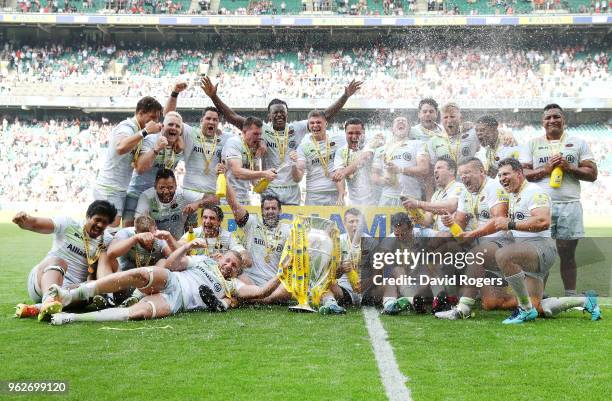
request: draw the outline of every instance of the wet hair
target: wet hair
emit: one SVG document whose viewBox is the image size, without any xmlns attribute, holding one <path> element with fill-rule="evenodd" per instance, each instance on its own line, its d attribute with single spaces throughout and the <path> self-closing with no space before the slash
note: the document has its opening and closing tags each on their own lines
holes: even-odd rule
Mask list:
<svg viewBox="0 0 612 401">
<path fill-rule="evenodd" d="M 256 117 L 252 116 L 248 116 L 244 121 L 243 126 L 242 124 L 242 129 L 245 130 L 249 128 L 254 125 L 259 128 L 260 128 L 264 125 L 263 124 L 262 120 Z"/>
<path fill-rule="evenodd" d="M 224 214 L 220 207 L 216 205 L 212 204 L 204 204 L 202 208 L 202 213 L 206 210 L 210 210 L 214 212 L 218 218 L 219 222 L 222 222 L 224 218 Z"/>
<path fill-rule="evenodd" d="M 204 109 L 202 113 L 202 117 L 204 117 L 207 112 L 210 111 L 217 113 L 218 118 L 219 118 L 223 115 L 222 114 L 216 107 L 210 106 Z"/>
<path fill-rule="evenodd" d="M 422 99 L 421 99 L 418 105 L 418 111 L 422 111 L 421 110 L 424 105 L 428 105 L 432 106 L 435 110 L 438 115 L 439 113 L 438 107 L 438 103 L 432 98 L 424 98 Z"/>
<path fill-rule="evenodd" d="M 358 118 L 351 118 L 347 120 L 344 125 L 344 129 L 346 130 L 349 125 L 359 125 L 363 128 L 365 128 L 365 126 L 362 120 Z"/>
<path fill-rule="evenodd" d="M 361 211 L 355 208 L 348 208 L 344 213 L 344 217 L 346 220 L 346 216 L 349 214 L 355 216 L 360 217 L 363 215 Z"/>
<path fill-rule="evenodd" d="M 315 109 L 309 112 L 307 117 L 308 119 L 317 117 L 318 118 L 322 118 L 327 121 L 327 118 L 324 111 Z"/>
<path fill-rule="evenodd" d="M 489 127 L 493 128 L 497 128 L 499 124 L 496 118 L 490 115 L 484 115 L 479 118 L 476 122 L 478 124 L 483 124 Z"/>
<path fill-rule="evenodd" d="M 469 164 L 474 164 L 478 166 L 481 170 L 484 170 L 484 166 L 481 160 L 475 157 L 471 157 L 463 161 L 459 164 L 459 167 Z"/>
<path fill-rule="evenodd" d="M 268 112 L 270 112 L 271 107 L 274 105 L 281 104 L 279 105 L 284 105 L 288 112 L 288 106 L 286 102 L 280 99 L 275 98 L 270 101 L 267 107 Z"/>
<path fill-rule="evenodd" d="M 112 223 L 115 219 L 117 215 L 117 210 L 115 206 L 109 202 L 105 200 L 96 200 L 90 204 L 86 212 L 86 217 L 90 218 L 96 215 L 104 216 L 108 218 L 109 223 Z"/>
<path fill-rule="evenodd" d="M 153 111 L 157 111 L 161 113 L 163 109 L 162 105 L 154 98 L 149 96 L 146 96 L 139 100 L 136 107 L 136 113 L 142 112 L 143 113 L 148 113 Z"/>
<path fill-rule="evenodd" d="M 150 232 L 152 228 L 155 228 L 156 226 L 154 219 L 147 215 L 144 215 L 137 217 L 134 222 L 134 225 L 136 233 Z"/>
<path fill-rule="evenodd" d="M 449 170 L 453 171 L 455 175 L 457 171 L 457 166 L 456 162 L 450 159 L 446 158 L 441 158 L 437 160 L 436 163 L 441 161 L 446 163 Z"/>
<path fill-rule="evenodd" d="M 155 179 L 155 183 L 156 183 L 161 179 L 166 179 L 171 178 L 175 180 L 177 180 L 173 171 L 169 169 L 162 168 L 157 171 Z"/>
<path fill-rule="evenodd" d="M 457 103 L 450 102 L 452 103 L 448 103 L 443 106 L 442 105 L 441 111 L 443 112 L 447 112 L 451 109 L 455 109 L 460 112 L 461 110 Z"/>
<path fill-rule="evenodd" d="M 412 221 L 406 212 L 400 212 L 393 215 L 392 214 L 391 221 L 391 226 L 392 228 L 400 225 L 406 224 L 410 227 L 414 227 Z"/>
<path fill-rule="evenodd" d="M 522 165 L 521 165 L 520 161 L 513 158 L 508 158 L 501 160 L 498 165 L 498 168 L 501 169 L 502 167 L 507 165 L 511 167 L 513 171 L 518 171 L 522 173 L 523 171 Z"/>
<path fill-rule="evenodd" d="M 267 201 L 276 201 L 278 205 L 279 211 L 282 207 L 282 204 L 280 200 L 277 196 L 273 195 L 267 194 L 261 197 L 261 208 L 263 211 L 264 203 Z"/>
<path fill-rule="evenodd" d="M 562 107 L 559 105 L 555 103 L 551 103 L 551 104 L 546 105 L 543 110 L 543 112 L 545 112 L 552 109 L 556 109 L 560 110 L 561 114 L 565 117 L 565 113 Z"/>
</svg>

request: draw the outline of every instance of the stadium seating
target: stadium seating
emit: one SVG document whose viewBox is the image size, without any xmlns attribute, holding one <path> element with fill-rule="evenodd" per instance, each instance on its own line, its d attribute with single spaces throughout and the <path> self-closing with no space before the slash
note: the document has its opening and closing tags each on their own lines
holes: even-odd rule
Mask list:
<svg viewBox="0 0 612 401">
<path fill-rule="evenodd" d="M 455 8 L 455 5 L 459 10 L 459 14 L 466 15 L 476 14 L 483 15 L 487 15 L 506 14 L 506 7 L 504 7 L 505 1 L 495 2 L 495 0 L 477 0 L 471 3 L 464 0 L 447 0 L 447 9 L 451 10 Z M 531 1 L 518 0 L 512 3 L 511 4 L 514 14 L 525 14 L 533 11 L 533 5 Z"/>
</svg>

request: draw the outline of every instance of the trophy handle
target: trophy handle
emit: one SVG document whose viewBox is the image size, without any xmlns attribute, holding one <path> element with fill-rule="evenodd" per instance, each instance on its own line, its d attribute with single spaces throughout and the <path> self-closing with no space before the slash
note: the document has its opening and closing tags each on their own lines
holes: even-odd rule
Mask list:
<svg viewBox="0 0 612 401">
<path fill-rule="evenodd" d="M 312 308 L 306 303 L 307 304 L 300 304 L 293 306 L 289 307 L 289 311 L 299 313 L 314 313 L 317 311 Z"/>
</svg>

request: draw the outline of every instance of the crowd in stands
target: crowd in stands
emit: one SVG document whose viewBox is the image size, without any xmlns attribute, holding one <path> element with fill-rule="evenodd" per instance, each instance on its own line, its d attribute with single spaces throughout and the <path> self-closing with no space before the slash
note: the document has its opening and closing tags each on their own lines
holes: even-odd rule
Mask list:
<svg viewBox="0 0 612 401">
<path fill-rule="evenodd" d="M 0 184 L 0 203 L 28 201 L 29 202 L 62 202 L 68 200 L 75 202 L 86 202 L 90 200 L 99 164 L 103 159 L 112 125 L 119 121 L 110 121 L 105 118 L 99 121 L 81 121 L 73 119 L 62 119 L 43 121 L 24 121 L 12 116 L 2 116 L 0 130 L 0 174 L 3 178 Z M 612 153 L 612 120 L 607 125 L 601 123 L 589 126 L 570 127 L 568 134 L 581 136 L 587 140 L 595 156 L 599 169 L 599 179 L 594 183 L 582 182 L 582 199 L 586 214 L 595 214 L 612 203 Z M 541 127 L 529 125 L 518 127 L 516 122 L 510 122 L 500 129 L 510 131 L 520 143 L 525 143 L 531 138 L 542 133 Z M 368 124 L 365 131 L 370 135 L 378 133 L 390 135 L 390 123 L 384 124 Z M 341 124 L 337 123 L 330 126 L 331 131 L 342 132 Z M 180 164 L 178 170 L 179 183 L 184 173 L 184 169 Z M 232 126 L 225 124 L 223 130 L 232 130 Z M 197 126 L 197 122 L 190 125 Z"/>
<path fill-rule="evenodd" d="M 451 15 L 504 14 L 510 15 L 535 11 L 558 11 L 562 10 L 577 13 L 606 13 L 612 5 L 611 0 L 586 0 L 582 1 L 556 0 L 427 0 L 427 10 L 417 10 L 416 0 L 282 0 L 281 2 L 269 0 L 221 0 L 218 9 L 211 9 L 211 0 L 198 0 L 198 6 L 190 10 L 190 1 L 174 0 L 17 0 L 15 8 L 20 12 L 43 13 L 84 13 L 93 12 L 127 14 L 189 14 L 252 15 L 272 14 L 277 15 L 300 12 L 331 12 L 343 15 L 395 15 L 399 16 L 424 11 Z"/>
<path fill-rule="evenodd" d="M 373 46 L 369 48 L 323 52 L 312 49 L 216 50 L 217 62 L 213 63 L 214 49 L 189 49 L 133 47 L 125 50 L 121 45 L 68 47 L 57 45 L 33 48 L 6 43 L 0 51 L 0 59 L 7 67 L 0 70 L 0 94 L 23 95 L 23 83 L 46 83 L 59 95 L 74 83 L 88 83 L 87 96 L 96 96 L 96 85 L 104 90 L 103 95 L 137 97 L 150 94 L 163 98 L 177 79 L 185 79 L 192 84 L 183 97 L 201 97 L 202 93 L 196 84 L 204 67 L 219 85 L 220 94 L 227 100 L 280 97 L 289 98 L 334 98 L 341 95 L 347 82 L 352 79 L 365 80 L 364 87 L 354 97 L 383 100 L 426 97 L 462 99 L 482 99 L 484 94 L 493 98 L 543 98 L 570 97 L 605 98 L 612 92 L 609 50 L 591 50 L 581 45 L 551 50 L 523 49 L 488 50 L 475 48 L 451 47 L 445 49 L 426 47 L 397 49 Z M 107 84 L 118 75 L 121 79 L 113 87 Z"/>
</svg>

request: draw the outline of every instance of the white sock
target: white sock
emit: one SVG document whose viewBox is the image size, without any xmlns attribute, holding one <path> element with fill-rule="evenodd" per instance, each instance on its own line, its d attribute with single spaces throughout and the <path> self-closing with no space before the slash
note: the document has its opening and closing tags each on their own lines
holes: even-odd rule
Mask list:
<svg viewBox="0 0 612 401">
<path fill-rule="evenodd" d="M 77 288 L 72 289 L 68 292 L 72 300 L 81 300 L 86 301 L 95 295 L 96 295 L 95 287 L 97 283 L 94 281 L 90 281 L 85 283 L 80 284 Z"/>
<path fill-rule="evenodd" d="M 395 297 L 383 297 L 383 307 L 386 307 L 388 303 L 394 302 L 398 299 Z"/>
<path fill-rule="evenodd" d="M 519 304 L 521 308 L 527 311 L 532 309 L 532 305 L 527 288 L 525 282 L 525 274 L 522 270 L 521 272 L 511 276 L 506 277 L 507 281 L 513 289 L 516 296 Z"/>
<path fill-rule="evenodd" d="M 473 298 L 465 297 L 462 296 L 459 301 L 457 305 L 457 309 L 458 309 L 465 315 L 470 315 L 471 313 L 472 306 L 475 304 L 475 300 Z"/>
<path fill-rule="evenodd" d="M 562 297 L 558 298 L 549 298 L 542 300 L 541 305 L 544 312 L 547 317 L 551 317 L 556 315 L 561 312 L 565 311 L 574 307 L 584 306 L 586 298 L 584 297 Z"/>
<path fill-rule="evenodd" d="M 566 288 L 565 293 L 565 297 L 576 297 L 577 295 L 577 293 L 575 289 L 571 290 L 567 290 Z"/>
<path fill-rule="evenodd" d="M 95 322 L 106 321 L 125 321 L 129 320 L 129 308 L 109 308 L 101 311 L 85 313 L 81 314 L 75 314 L 74 321 L 79 321 L 90 322 L 97 321 Z"/>
</svg>

